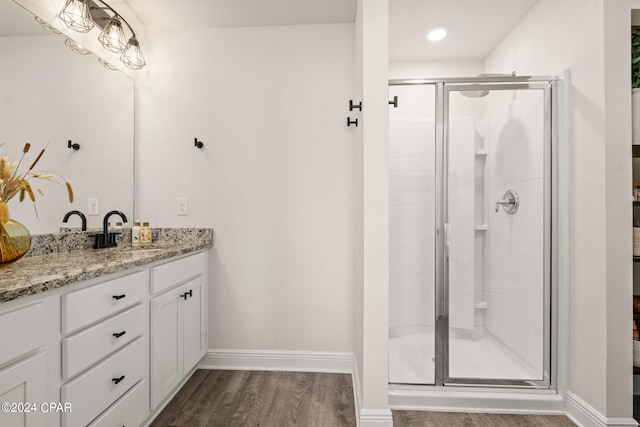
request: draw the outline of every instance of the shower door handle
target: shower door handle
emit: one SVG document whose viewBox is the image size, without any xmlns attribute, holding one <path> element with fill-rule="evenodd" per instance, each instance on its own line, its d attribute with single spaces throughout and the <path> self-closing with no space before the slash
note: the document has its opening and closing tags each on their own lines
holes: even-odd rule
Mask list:
<svg viewBox="0 0 640 427">
<path fill-rule="evenodd" d="M 450 247 L 451 243 L 451 226 L 449 223 L 445 223 L 444 226 L 444 244 L 446 248 Z"/>
</svg>

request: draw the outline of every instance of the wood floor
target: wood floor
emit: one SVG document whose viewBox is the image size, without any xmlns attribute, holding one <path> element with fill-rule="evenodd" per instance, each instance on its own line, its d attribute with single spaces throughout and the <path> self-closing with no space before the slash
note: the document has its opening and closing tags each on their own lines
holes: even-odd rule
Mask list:
<svg viewBox="0 0 640 427">
<path fill-rule="evenodd" d="M 234 427 L 238 426 L 285 427 L 356 427 L 354 398 L 351 376 L 347 374 L 214 370 L 197 370 L 153 422 L 150 427 L 180 427 Z M 393 427 L 439 426 L 454 427 L 548 427 L 552 426 L 567 427 L 575 425 L 566 417 L 545 415 L 516 415 L 411 411 L 393 411 Z"/>
<path fill-rule="evenodd" d="M 210 427 L 258 426 L 265 427 L 281 427 L 292 426 L 311 427 L 356 426 L 354 401 L 351 374 L 244 371 L 197 370 L 154 421 L 150 427 L 170 426 L 189 427 L 205 426 Z"/>
</svg>

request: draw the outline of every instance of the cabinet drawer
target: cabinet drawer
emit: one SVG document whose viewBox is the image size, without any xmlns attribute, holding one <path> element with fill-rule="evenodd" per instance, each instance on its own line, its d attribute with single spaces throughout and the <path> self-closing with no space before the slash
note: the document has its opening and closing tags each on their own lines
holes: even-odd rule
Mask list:
<svg viewBox="0 0 640 427">
<path fill-rule="evenodd" d="M 67 334 L 136 303 L 144 298 L 147 292 L 147 271 L 136 273 L 115 279 L 84 289 L 63 295 L 62 300 L 62 326 L 63 334 Z"/>
<path fill-rule="evenodd" d="M 62 357 L 63 379 L 68 379 L 109 354 L 125 345 L 144 333 L 147 328 L 148 304 L 138 305 L 67 338 L 62 340 Z"/>
<path fill-rule="evenodd" d="M 157 266 L 152 269 L 152 292 L 156 293 L 175 285 L 185 280 L 203 273 L 205 268 L 205 257 L 204 253 L 199 253 L 181 259 Z"/>
<path fill-rule="evenodd" d="M 46 319 L 46 311 L 44 302 L 39 302 L 33 304 L 0 314 L 0 357 L 0 366 L 45 344 L 45 327 L 48 323 Z"/>
<path fill-rule="evenodd" d="M 94 419 L 135 384 L 144 377 L 148 359 L 148 340 L 144 335 L 85 373 L 61 387 L 61 395 L 62 401 L 72 403 L 72 412 L 62 413 L 62 424 L 66 427 L 85 426 Z M 112 380 L 122 378 L 117 384 Z"/>
<path fill-rule="evenodd" d="M 90 427 L 108 427 L 117 426 L 134 427 L 141 426 L 143 422 L 149 414 L 149 395 L 148 382 L 144 380 L 140 382 L 124 395 L 111 407 L 91 424 Z"/>
</svg>

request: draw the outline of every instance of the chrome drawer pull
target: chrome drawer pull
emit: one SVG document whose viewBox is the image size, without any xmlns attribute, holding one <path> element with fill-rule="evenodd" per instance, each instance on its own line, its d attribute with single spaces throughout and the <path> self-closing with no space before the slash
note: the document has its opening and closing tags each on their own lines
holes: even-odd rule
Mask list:
<svg viewBox="0 0 640 427">
<path fill-rule="evenodd" d="M 120 383 L 121 381 L 125 379 L 125 376 L 124 375 L 118 378 L 112 378 L 112 381 L 116 384 Z"/>
<path fill-rule="evenodd" d="M 126 334 L 126 331 L 123 331 L 119 333 L 113 333 L 112 335 L 116 338 L 118 338 Z"/>
<path fill-rule="evenodd" d="M 123 299 L 121 298 L 125 298 L 126 295 L 124 294 L 120 295 L 115 295 L 114 294 L 113 299 L 118 300 Z"/>
</svg>

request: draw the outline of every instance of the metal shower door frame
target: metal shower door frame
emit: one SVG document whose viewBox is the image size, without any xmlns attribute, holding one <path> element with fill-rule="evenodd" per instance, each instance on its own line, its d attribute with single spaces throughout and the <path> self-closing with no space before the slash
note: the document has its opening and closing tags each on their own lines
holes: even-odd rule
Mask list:
<svg viewBox="0 0 640 427">
<path fill-rule="evenodd" d="M 390 80 L 389 85 L 435 85 L 435 96 L 436 208 L 435 275 L 436 279 L 435 296 L 436 303 L 435 352 L 435 386 L 460 386 L 550 390 L 557 389 L 557 260 L 557 233 L 554 228 L 558 218 L 557 209 L 557 107 L 556 76 L 506 76 L 494 77 L 407 80 Z M 449 93 L 464 90 L 542 90 L 544 94 L 544 269 L 544 363 L 542 380 L 527 380 L 464 378 L 450 378 L 449 373 L 449 296 L 448 292 L 449 266 L 449 254 L 445 234 L 448 218 L 448 165 Z"/>
</svg>

